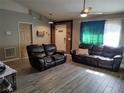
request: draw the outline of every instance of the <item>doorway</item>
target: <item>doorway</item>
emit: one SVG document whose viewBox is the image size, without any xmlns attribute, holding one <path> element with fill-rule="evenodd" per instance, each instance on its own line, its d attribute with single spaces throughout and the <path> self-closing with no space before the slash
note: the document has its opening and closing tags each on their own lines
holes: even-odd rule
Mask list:
<svg viewBox="0 0 124 93">
<path fill-rule="evenodd" d="M 61 50 L 66 51 L 66 24 L 61 24 L 63 25 L 56 25 L 55 28 L 55 43 L 57 47 L 58 50 Z"/>
<path fill-rule="evenodd" d="M 73 26 L 72 28 L 73 24 L 73 21 L 69 20 L 71 21 L 65 21 L 55 22 L 55 23 L 51 25 L 51 43 L 56 44 L 58 50 L 63 50 L 68 54 L 70 54 L 70 50 L 72 49 L 72 30 Z"/>
<path fill-rule="evenodd" d="M 32 32 L 32 24 L 26 23 L 19 23 L 19 28 L 20 42 L 20 46 L 19 44 L 20 50 L 19 48 L 20 52 L 19 50 L 20 54 L 20 58 L 23 58 L 21 59 L 26 58 L 28 57 L 27 52 L 27 48 L 26 50 L 27 45 L 29 45 L 33 43 Z"/>
</svg>

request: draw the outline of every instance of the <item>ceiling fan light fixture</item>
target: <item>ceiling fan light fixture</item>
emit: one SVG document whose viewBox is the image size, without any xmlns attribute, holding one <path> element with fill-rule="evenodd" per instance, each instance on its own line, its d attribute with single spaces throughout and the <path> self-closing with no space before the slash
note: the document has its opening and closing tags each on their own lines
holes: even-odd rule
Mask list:
<svg viewBox="0 0 124 93">
<path fill-rule="evenodd" d="M 52 21 L 47 22 L 50 24 L 51 24 L 55 23 Z"/>
<path fill-rule="evenodd" d="M 80 14 L 81 17 L 87 17 L 89 15 L 85 12 L 83 10 Z"/>
</svg>

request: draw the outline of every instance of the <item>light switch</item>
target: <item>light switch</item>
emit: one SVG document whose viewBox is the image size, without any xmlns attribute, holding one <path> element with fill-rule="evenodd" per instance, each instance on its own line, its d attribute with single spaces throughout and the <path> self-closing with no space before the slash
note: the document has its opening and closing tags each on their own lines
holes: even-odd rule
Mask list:
<svg viewBox="0 0 124 93">
<path fill-rule="evenodd" d="M 6 34 L 8 36 L 12 35 L 13 34 L 9 31 L 7 31 Z"/>
</svg>

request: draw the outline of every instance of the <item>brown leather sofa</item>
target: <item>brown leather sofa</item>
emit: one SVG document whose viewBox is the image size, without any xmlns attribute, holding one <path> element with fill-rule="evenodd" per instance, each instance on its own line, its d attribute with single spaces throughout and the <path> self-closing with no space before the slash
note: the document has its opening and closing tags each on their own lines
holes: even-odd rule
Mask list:
<svg viewBox="0 0 124 93">
<path fill-rule="evenodd" d="M 101 46 L 89 44 L 85 44 L 83 43 L 79 45 L 79 48 L 86 49 L 88 49 L 89 55 L 78 55 L 76 54 L 76 50 L 73 50 L 71 51 L 72 59 L 75 63 L 76 62 L 85 64 L 90 65 L 97 67 L 107 68 L 108 69 L 112 69 L 114 71 L 118 71 L 120 67 L 121 62 L 123 57 L 123 47 L 113 48 L 114 47 L 105 46 Z"/>
</svg>

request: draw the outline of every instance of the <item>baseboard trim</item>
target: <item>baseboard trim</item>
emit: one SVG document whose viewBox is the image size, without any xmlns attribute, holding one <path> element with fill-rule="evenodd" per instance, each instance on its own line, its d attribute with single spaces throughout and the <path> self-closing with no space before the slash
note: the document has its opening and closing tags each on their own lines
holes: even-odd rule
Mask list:
<svg viewBox="0 0 124 93">
<path fill-rule="evenodd" d="M 8 62 L 18 60 L 21 58 L 14 58 L 12 59 L 8 59 L 1 62 Z"/>
<path fill-rule="evenodd" d="M 123 68 L 124 68 L 124 64 L 121 64 L 120 67 Z"/>
<path fill-rule="evenodd" d="M 71 54 L 67 54 L 65 55 L 71 56 Z"/>
<path fill-rule="evenodd" d="M 25 58 L 18 58 L 21 59 L 28 59 L 28 57 L 23 57 Z"/>
</svg>

